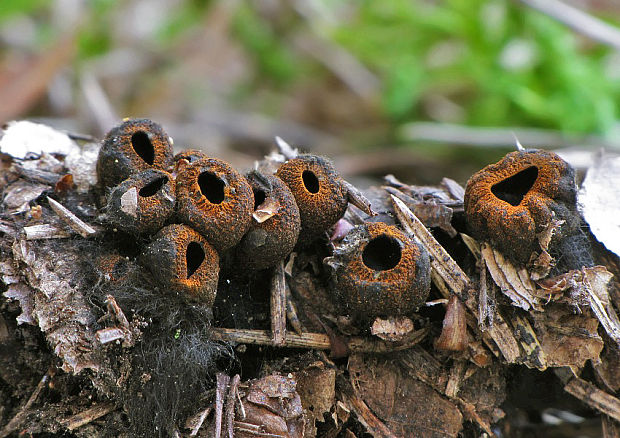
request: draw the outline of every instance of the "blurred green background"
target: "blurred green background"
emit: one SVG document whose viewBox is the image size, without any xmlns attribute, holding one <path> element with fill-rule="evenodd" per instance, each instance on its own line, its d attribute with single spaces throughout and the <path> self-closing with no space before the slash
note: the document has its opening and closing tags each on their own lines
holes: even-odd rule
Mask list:
<svg viewBox="0 0 620 438">
<path fill-rule="evenodd" d="M 512 147 L 514 133 L 525 146 L 587 150 L 620 145 L 618 110 L 620 94 L 620 52 L 580 35 L 551 18 L 514 0 L 399 0 L 365 1 L 293 0 L 289 1 L 181 0 L 1 0 L 0 5 L 0 122 L 22 118 L 39 120 L 64 130 L 101 136 L 123 117 L 149 117 L 163 124 L 180 148 L 198 148 L 245 168 L 272 148 L 274 134 L 304 149 L 330 155 L 344 174 L 362 183 L 390 172 L 411 183 L 437 183 L 445 175 L 462 182 L 482 165 L 495 161 Z M 573 1 L 579 8 L 612 24 L 620 22 L 620 5 L 612 0 Z"/>
</svg>

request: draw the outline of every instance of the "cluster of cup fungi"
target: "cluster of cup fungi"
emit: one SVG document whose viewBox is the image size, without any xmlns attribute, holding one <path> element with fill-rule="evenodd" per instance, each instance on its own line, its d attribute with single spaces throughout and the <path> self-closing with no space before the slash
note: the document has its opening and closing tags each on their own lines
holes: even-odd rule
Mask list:
<svg viewBox="0 0 620 438">
<path fill-rule="evenodd" d="M 247 271 L 267 269 L 286 258 L 291 252 L 321 237 L 343 217 L 351 200 L 349 185 L 340 176 L 328 158 L 303 154 L 284 160 L 274 172 L 254 170 L 244 175 L 225 162 L 194 150 L 173 154 L 171 141 L 160 125 L 146 119 L 128 119 L 110 131 L 102 142 L 97 164 L 98 181 L 106 193 L 106 215 L 109 226 L 135 235 L 152 236 L 140 256 L 142 263 L 164 287 L 190 301 L 212 306 L 216 298 L 221 257 L 232 258 Z M 541 150 L 518 150 L 473 175 L 466 186 L 464 205 L 469 232 L 478 240 L 488 242 L 516 263 L 527 265 L 538 244 L 537 237 L 554 219 L 559 225 L 553 238 L 558 241 L 579 231 L 580 221 L 576 209 L 576 187 L 573 169 L 556 154 Z M 395 226 L 379 222 L 367 222 L 353 227 L 335 248 L 333 257 L 335 297 L 350 314 L 366 317 L 408 315 L 424 303 L 430 292 L 430 256 L 421 244 Z"/>
</svg>

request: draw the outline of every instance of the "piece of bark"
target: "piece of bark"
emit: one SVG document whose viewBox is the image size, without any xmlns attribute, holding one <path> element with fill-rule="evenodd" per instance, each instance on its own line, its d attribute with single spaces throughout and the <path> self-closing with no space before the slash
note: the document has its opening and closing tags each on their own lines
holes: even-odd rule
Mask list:
<svg viewBox="0 0 620 438">
<path fill-rule="evenodd" d="M 431 387 L 411 377 L 392 361 L 376 357 L 354 355 L 349 358 L 348 366 L 352 387 L 359 396 L 378 417 L 384 421 L 386 425 L 395 436 L 436 437 L 434 436 L 457 437 L 462 427 L 462 416 L 457 406 L 442 397 Z"/>
<path fill-rule="evenodd" d="M 324 362 L 320 361 L 310 365 L 304 369 L 293 374 L 297 384 L 296 389 L 300 397 L 301 403 L 306 413 L 308 420 L 307 429 L 306 433 L 315 436 L 316 434 L 315 421 L 324 421 L 324 414 L 329 413 L 333 408 L 335 401 L 335 393 L 336 371 L 334 368 L 327 368 Z"/>
<path fill-rule="evenodd" d="M 24 280 L 33 291 L 33 309 L 31 313 L 50 344 L 54 352 L 62 361 L 63 370 L 77 374 L 84 369 L 100 370 L 102 357 L 97 353 L 97 340 L 92 327 L 96 319 L 90 306 L 82 295 L 83 282 L 79 281 L 70 282 L 77 277 L 76 267 L 80 265 L 80 259 L 83 255 L 71 241 L 55 241 L 53 245 L 47 241 L 36 241 L 36 244 L 25 240 L 18 240 L 13 245 L 13 257 L 22 269 Z M 71 308 L 71 313 L 65 310 Z"/>
</svg>

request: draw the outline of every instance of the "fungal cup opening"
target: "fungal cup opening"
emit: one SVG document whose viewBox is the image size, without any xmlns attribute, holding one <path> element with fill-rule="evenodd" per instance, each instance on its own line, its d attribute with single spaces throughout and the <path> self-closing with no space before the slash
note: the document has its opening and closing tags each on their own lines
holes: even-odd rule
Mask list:
<svg viewBox="0 0 620 438">
<path fill-rule="evenodd" d="M 265 202 L 266 197 L 266 193 L 262 190 L 258 189 L 254 189 L 253 191 L 254 195 L 254 210 L 257 210 L 259 206 Z"/>
<path fill-rule="evenodd" d="M 302 179 L 304 186 L 309 193 L 315 194 L 319 192 L 320 188 L 319 180 L 315 174 L 312 171 L 306 170 L 302 172 Z"/>
<path fill-rule="evenodd" d="M 200 174 L 198 178 L 198 183 L 202 195 L 206 197 L 208 201 L 214 204 L 219 204 L 224 201 L 225 197 L 224 189 L 225 185 L 224 181 L 213 173 L 208 171 L 205 171 Z"/>
<path fill-rule="evenodd" d="M 400 242 L 396 239 L 387 235 L 383 234 L 370 240 L 364 249 L 362 255 L 362 260 L 365 266 L 376 271 L 386 271 L 392 269 L 397 266 L 401 259 L 402 255 Z"/>
<path fill-rule="evenodd" d="M 139 197 L 150 197 L 154 195 L 161 190 L 164 185 L 168 182 L 168 177 L 164 176 L 155 179 L 147 184 L 139 190 Z"/>
<path fill-rule="evenodd" d="M 187 280 L 191 277 L 201 265 L 205 258 L 205 253 L 202 247 L 199 243 L 195 242 L 190 242 L 187 247 L 186 252 Z"/>
<path fill-rule="evenodd" d="M 535 166 L 531 166 L 495 184 L 490 188 L 494 196 L 514 206 L 518 206 L 522 201 L 524 197 L 530 190 L 534 184 L 538 176 L 538 168 Z"/>
<path fill-rule="evenodd" d="M 138 155 L 141 159 L 149 165 L 153 165 L 155 157 L 155 151 L 147 133 L 143 131 L 136 131 L 131 137 L 131 144 L 134 150 Z"/>
</svg>

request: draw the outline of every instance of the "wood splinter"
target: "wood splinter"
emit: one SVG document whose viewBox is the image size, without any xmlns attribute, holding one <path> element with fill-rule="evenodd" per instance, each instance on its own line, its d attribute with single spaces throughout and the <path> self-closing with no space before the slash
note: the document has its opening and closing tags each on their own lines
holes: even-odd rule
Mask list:
<svg viewBox="0 0 620 438">
<path fill-rule="evenodd" d="M 50 197 L 46 197 L 49 204 L 52 209 L 59 217 L 61 219 L 75 231 L 85 238 L 94 235 L 97 231 L 92 227 L 80 219 L 73 213 L 61 204 Z"/>
</svg>

